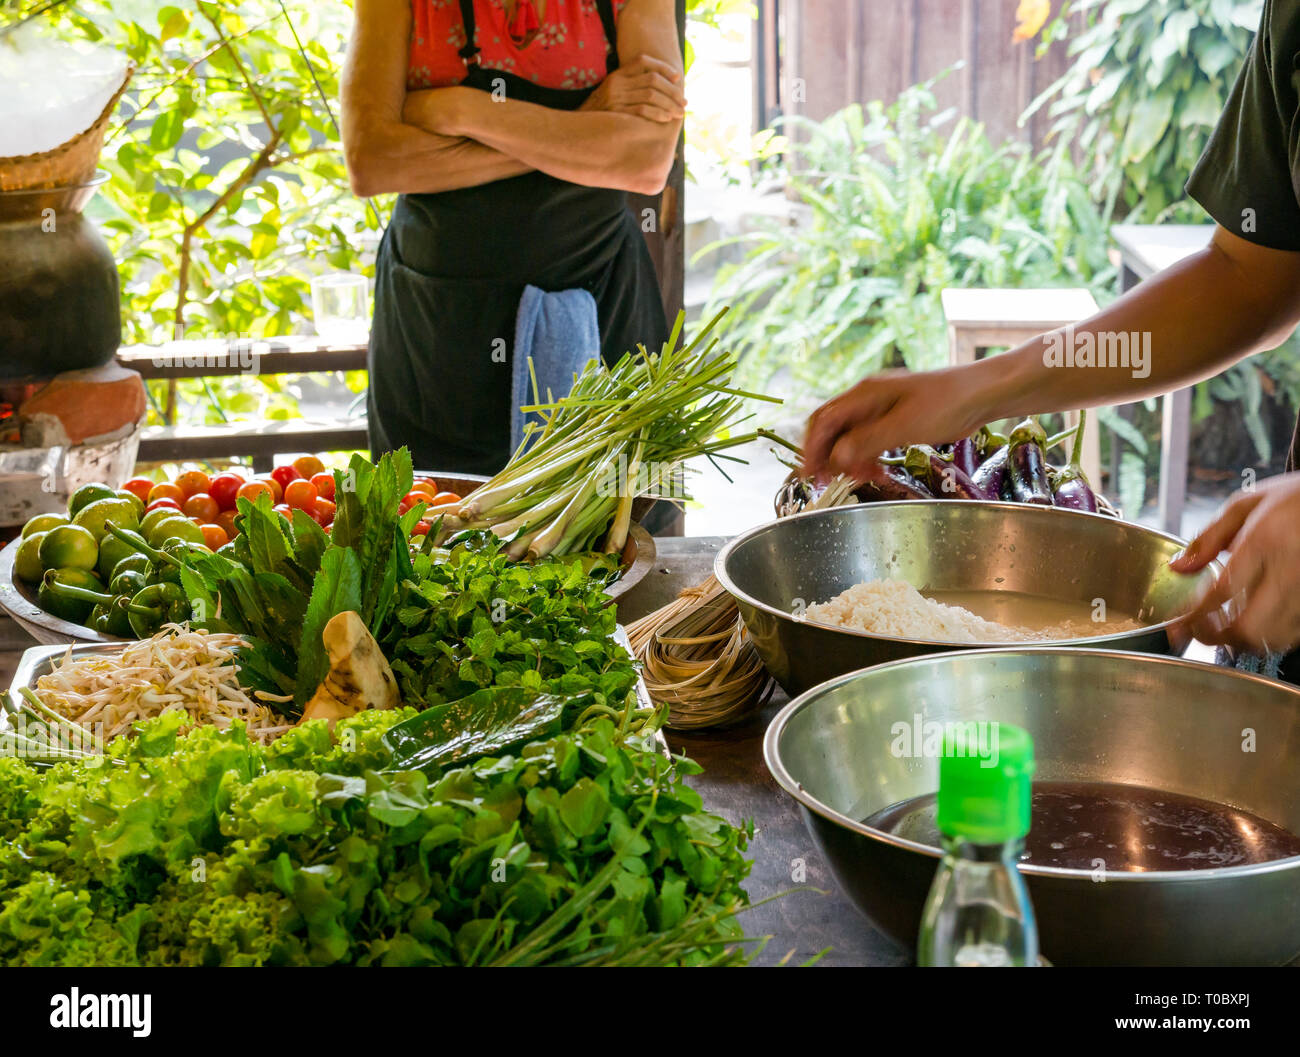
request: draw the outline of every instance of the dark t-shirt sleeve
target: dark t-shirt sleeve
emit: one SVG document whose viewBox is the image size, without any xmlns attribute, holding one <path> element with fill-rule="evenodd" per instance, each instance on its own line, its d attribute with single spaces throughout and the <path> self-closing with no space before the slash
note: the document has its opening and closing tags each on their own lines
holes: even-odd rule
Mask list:
<svg viewBox="0 0 1300 1057">
<path fill-rule="evenodd" d="M 1219 122 L 1185 189 L 1224 228 L 1255 244 L 1275 249 L 1300 251 L 1300 132 L 1300 100 L 1292 77 L 1296 46 L 1300 38 L 1300 5 L 1293 0 L 1270 0 L 1265 6 L 1260 27 Z"/>
</svg>

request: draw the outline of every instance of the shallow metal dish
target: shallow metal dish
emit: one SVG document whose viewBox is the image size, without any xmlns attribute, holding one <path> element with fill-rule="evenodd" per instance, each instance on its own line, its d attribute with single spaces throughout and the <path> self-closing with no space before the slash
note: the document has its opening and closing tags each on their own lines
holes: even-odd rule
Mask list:
<svg viewBox="0 0 1300 1057">
<path fill-rule="evenodd" d="M 868 504 L 808 512 L 767 523 L 730 541 L 717 555 L 714 574 L 736 599 L 742 617 L 766 666 L 789 693 L 795 694 L 842 673 L 907 656 L 988 647 L 965 643 L 892 638 L 801 620 L 793 614 L 804 605 L 827 600 L 855 584 L 874 579 L 899 578 L 924 591 L 1009 591 L 1090 605 L 1101 597 L 1112 612 L 1143 616 L 1151 625 L 1134 631 L 1068 640 L 1070 647 L 1098 646 L 1154 653 L 1169 653 L 1167 626 L 1192 600 L 1210 569 L 1197 576 L 1183 576 L 1168 569 L 1168 561 L 1185 545 L 1177 538 L 1107 516 L 1036 506 L 949 500 L 918 500 Z"/>
<path fill-rule="evenodd" d="M 1283 683 L 1197 662 L 1114 651 L 1049 647 L 968 651 L 912 658 L 845 675 L 805 693 L 777 714 L 765 735 L 766 765 L 781 786 L 799 802 L 806 824 L 846 893 L 879 929 L 909 949 L 915 945 L 921 909 L 936 867 L 938 850 L 867 827 L 860 822 L 883 808 L 938 789 L 938 759 L 895 755 L 898 723 L 996 720 L 1024 726 L 1034 738 L 1038 779 L 1118 782 L 1153 787 L 1243 809 L 1300 833 L 1300 690 Z M 1300 955 L 1300 860 L 1299 856 L 1263 864 L 1202 870 L 1135 873 L 1108 871 L 1099 882 L 1089 871 L 1023 866 L 1039 924 L 1042 953 L 1055 964 L 1231 965 L 1284 964 Z M 1255 731 L 1255 752 L 1243 752 L 1243 731 Z"/>
<path fill-rule="evenodd" d="M 622 551 L 620 564 L 622 571 L 620 578 L 606 589 L 606 594 L 616 600 L 624 596 L 643 580 L 653 566 L 657 554 L 653 537 L 640 524 L 637 520 L 633 520 L 629 528 L 628 538 Z M 452 491 L 464 498 L 490 479 L 484 476 L 445 473 L 417 470 L 415 475 L 431 477 L 445 490 Z M 633 519 L 644 515 L 653 504 L 653 500 L 644 501 L 639 499 L 633 505 Z"/>
<path fill-rule="evenodd" d="M 85 626 L 66 621 L 46 612 L 36 604 L 36 590 L 20 580 L 13 571 L 18 539 L 0 549 L 0 607 L 40 643 L 56 646 L 74 643 L 113 643 L 120 644 L 123 640 L 96 632 Z"/>
</svg>

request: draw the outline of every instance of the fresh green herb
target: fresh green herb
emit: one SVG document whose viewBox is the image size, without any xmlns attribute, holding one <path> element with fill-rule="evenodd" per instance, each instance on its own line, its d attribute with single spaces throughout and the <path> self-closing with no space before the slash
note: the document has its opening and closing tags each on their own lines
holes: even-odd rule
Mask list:
<svg viewBox="0 0 1300 1057">
<path fill-rule="evenodd" d="M 456 701 L 486 687 L 516 687 L 563 696 L 594 692 L 596 702 L 619 713 L 636 684 L 635 662 L 613 638 L 617 617 L 599 578 L 589 577 L 578 560 L 551 558 L 520 565 L 506 555 L 503 542 L 486 531 L 463 536 L 442 561 L 420 553 L 414 559 L 412 577 L 401 586 L 391 623 L 378 640 L 391 664 L 406 704 L 423 707 Z"/>
<path fill-rule="evenodd" d="M 565 697 L 541 693 L 519 687 L 495 687 L 478 691 L 459 701 L 435 706 L 392 728 L 384 737 L 385 744 L 393 751 L 393 765 L 396 769 L 429 771 L 472 761 L 482 756 L 512 749 L 534 739 L 560 733 L 567 712 L 571 720 L 579 718 L 586 707 L 594 703 L 592 695 Z"/>
<path fill-rule="evenodd" d="M 183 714 L 166 714 L 143 724 L 139 736 L 109 745 L 120 767 L 68 761 L 42 771 L 14 758 L 0 759 L 0 963 L 11 965 L 231 965 L 726 964 L 745 960 L 744 938 L 733 915 L 744 907 L 745 848 L 751 833 L 706 812 L 683 778 L 699 770 L 687 760 L 669 761 L 602 717 L 577 732 L 531 742 L 515 754 L 482 758 L 432 779 L 419 771 L 383 772 L 390 759 L 382 735 L 412 711 L 365 712 L 339 723 L 333 739 L 323 722 L 304 725 L 265 747 L 248 741 L 240 723 L 227 731 L 205 726 L 179 737 Z"/>
<path fill-rule="evenodd" d="M 356 454 L 346 472 L 335 471 L 338 506 L 331 536 L 302 511 L 294 511 L 292 523 L 274 512 L 269 496 L 238 500 L 240 531 L 231 554 L 187 553 L 181 579 L 194 607 L 197 627 L 238 632 L 249 640 L 249 648 L 241 653 L 241 666 L 253 688 L 294 696 L 288 714 L 297 715 L 329 669 L 321 637 L 325 624 L 339 612 L 355 609 L 373 632 L 388 620 L 400 583 L 412 574 L 407 538 L 423 508 L 418 505 L 399 517 L 399 504 L 414 480 L 409 453 L 404 448 L 384 456 L 374 465 Z"/>
</svg>

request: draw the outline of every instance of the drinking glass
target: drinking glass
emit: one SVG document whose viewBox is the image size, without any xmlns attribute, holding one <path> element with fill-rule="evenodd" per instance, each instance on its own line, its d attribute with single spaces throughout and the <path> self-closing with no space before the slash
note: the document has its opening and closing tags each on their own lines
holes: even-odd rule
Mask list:
<svg viewBox="0 0 1300 1057">
<path fill-rule="evenodd" d="M 322 339 L 335 344 L 360 344 L 368 341 L 369 327 L 368 286 L 365 276 L 344 273 L 333 273 L 314 278 L 311 282 L 312 299 L 315 329 Z"/>
</svg>

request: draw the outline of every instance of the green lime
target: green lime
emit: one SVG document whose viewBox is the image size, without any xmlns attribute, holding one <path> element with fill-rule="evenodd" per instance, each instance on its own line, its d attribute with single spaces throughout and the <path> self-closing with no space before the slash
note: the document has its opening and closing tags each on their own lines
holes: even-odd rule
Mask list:
<svg viewBox="0 0 1300 1057">
<path fill-rule="evenodd" d="M 115 496 L 94 500 L 79 511 L 73 518 L 73 524 L 88 529 L 97 541 L 102 540 L 106 533 L 105 523 L 110 522 L 116 526 L 134 531 L 139 530 L 139 521 L 136 516 L 133 503 Z"/>
<path fill-rule="evenodd" d="M 130 491 L 123 489 L 119 489 L 114 494 L 115 497 L 124 499 L 130 502 L 135 510 L 136 521 L 138 521 L 144 517 L 145 513 L 145 504 L 140 498 Z"/>
<path fill-rule="evenodd" d="M 75 517 L 83 509 L 94 501 L 115 496 L 115 490 L 106 484 L 96 482 L 83 485 L 75 490 L 69 499 L 68 508 L 69 515 Z"/>
<path fill-rule="evenodd" d="M 49 530 L 41 541 L 38 552 L 40 560 L 45 569 L 79 568 L 89 571 L 96 568 L 98 557 L 98 545 L 94 536 L 88 529 L 75 525 L 62 525 Z"/>
<path fill-rule="evenodd" d="M 177 516 L 158 522 L 154 528 L 155 538 L 148 541 L 157 546 L 162 545 L 173 539 L 204 545 L 204 536 L 198 525 L 183 516 Z"/>
<path fill-rule="evenodd" d="M 16 545 L 14 564 L 15 574 L 22 580 L 34 583 L 40 580 L 44 572 L 44 567 L 40 561 L 39 550 L 42 541 L 45 537 L 46 532 L 38 532 L 20 540 Z"/>
<path fill-rule="evenodd" d="M 154 525 L 161 521 L 169 518 L 182 516 L 177 510 L 167 507 L 161 507 L 147 513 L 141 521 L 141 531 L 148 542 Z"/>
<path fill-rule="evenodd" d="M 38 532 L 44 532 L 60 525 L 70 524 L 71 520 L 68 516 L 60 513 L 44 513 L 31 518 L 24 526 L 21 532 L 22 537 L 26 537 Z"/>
<path fill-rule="evenodd" d="M 127 556 L 138 553 L 131 545 L 111 534 L 106 534 L 99 542 L 99 556 L 97 564 L 97 572 L 106 580 L 111 579 L 118 563 Z"/>
</svg>

